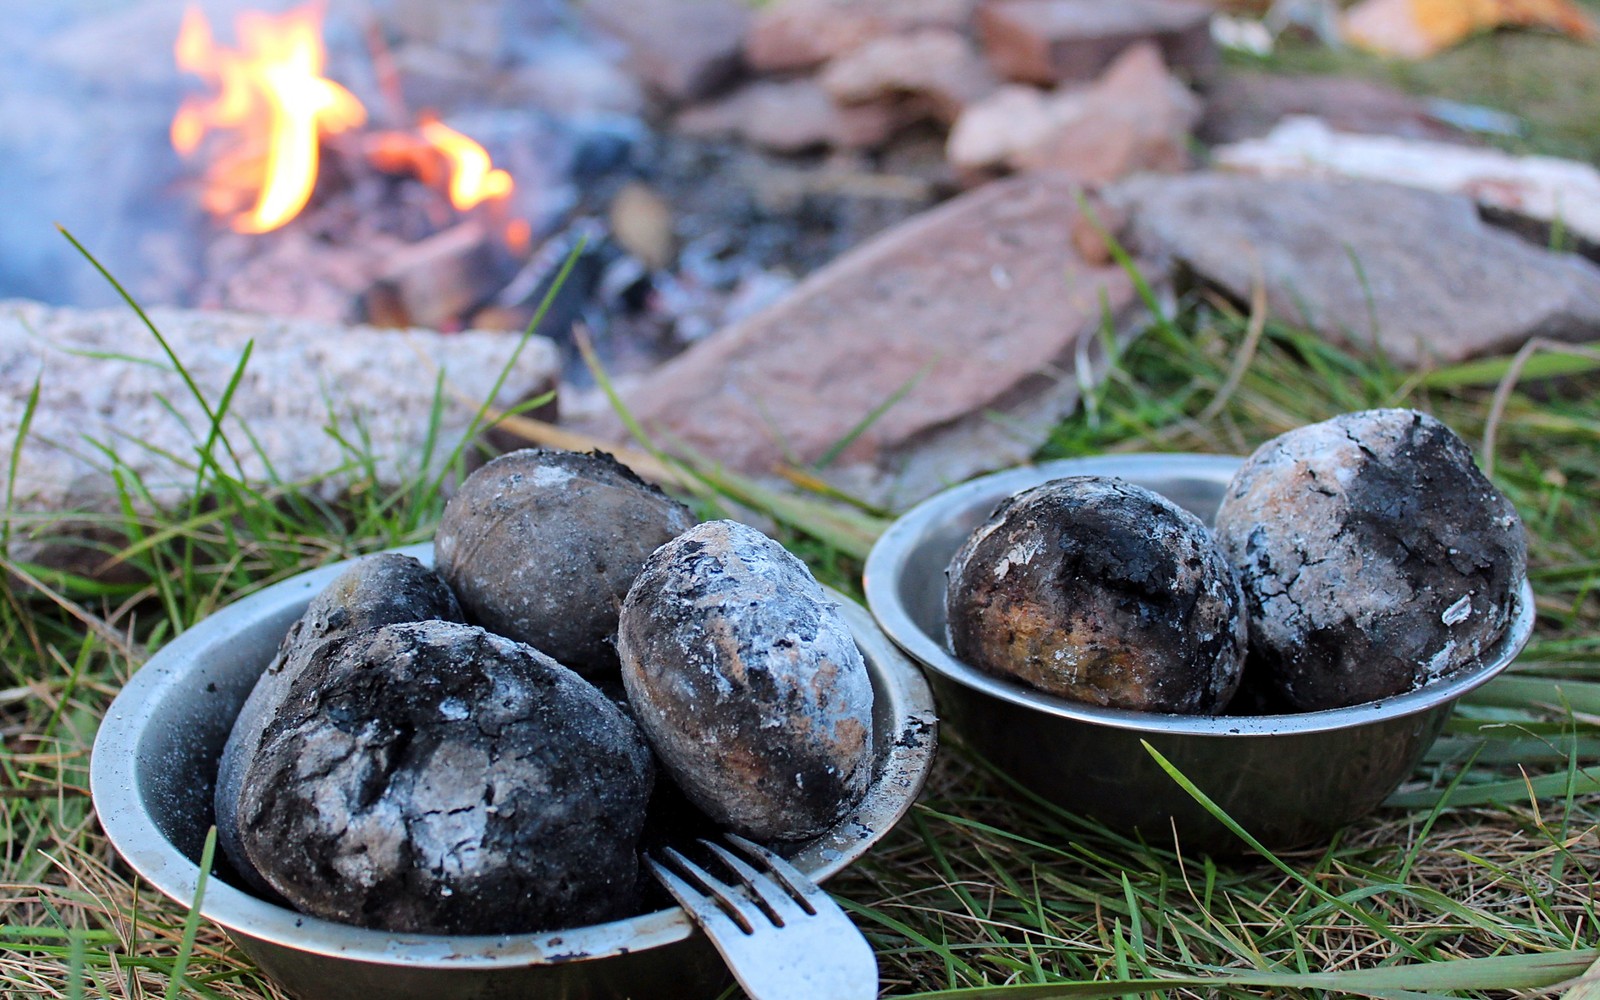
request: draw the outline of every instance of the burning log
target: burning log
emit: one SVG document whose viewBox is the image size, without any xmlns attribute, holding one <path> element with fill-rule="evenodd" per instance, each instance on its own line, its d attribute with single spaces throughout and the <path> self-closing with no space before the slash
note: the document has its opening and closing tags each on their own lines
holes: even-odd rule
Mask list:
<svg viewBox="0 0 1600 1000">
<path fill-rule="evenodd" d="M 481 221 L 471 218 L 422 241 L 393 252 L 382 271 L 360 297 L 361 314 L 367 323 L 383 327 L 422 327 L 441 330 L 460 329 L 461 321 L 501 290 L 510 274 L 509 254 Z"/>
</svg>

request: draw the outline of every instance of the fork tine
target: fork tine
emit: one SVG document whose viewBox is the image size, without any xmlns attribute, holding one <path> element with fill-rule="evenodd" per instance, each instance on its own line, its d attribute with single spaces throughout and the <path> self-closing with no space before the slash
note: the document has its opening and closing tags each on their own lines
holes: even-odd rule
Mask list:
<svg viewBox="0 0 1600 1000">
<path fill-rule="evenodd" d="M 750 904 L 741 897 L 736 888 L 723 882 L 673 848 L 664 847 L 662 853 L 682 875 L 698 883 L 698 887 L 682 878 L 670 868 L 653 857 L 647 859 L 655 870 L 671 879 L 668 888 L 687 909 L 706 908 L 707 897 L 717 905 L 708 908 L 729 918 L 745 934 L 754 933 L 754 928 L 748 909 Z"/>
<path fill-rule="evenodd" d="M 792 898 L 809 914 L 815 915 L 817 911 L 813 903 L 812 896 L 823 891 L 781 856 L 767 848 L 734 833 L 728 832 L 723 835 L 727 841 L 762 862 L 773 877 L 782 884 Z"/>
<path fill-rule="evenodd" d="M 702 839 L 698 842 L 719 858 L 741 881 L 752 893 L 758 903 L 776 925 L 782 927 L 789 921 L 800 917 L 811 911 L 803 912 L 788 890 L 792 888 L 760 871 L 715 841 Z"/>
<path fill-rule="evenodd" d="M 717 842 L 701 841 L 701 846 L 742 883 L 732 887 L 668 846 L 652 850 L 645 859 L 650 870 L 703 930 L 749 997 L 761 1000 L 872 1000 L 877 994 L 879 980 L 876 958 L 868 941 L 833 900 L 787 863 L 743 838 L 731 840 L 733 851 Z M 786 919 L 766 920 L 780 910 Z"/>
</svg>

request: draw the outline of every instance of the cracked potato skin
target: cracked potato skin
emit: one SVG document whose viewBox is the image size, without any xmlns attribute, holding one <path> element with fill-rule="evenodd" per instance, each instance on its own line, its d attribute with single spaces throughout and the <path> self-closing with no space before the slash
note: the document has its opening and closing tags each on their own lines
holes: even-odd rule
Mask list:
<svg viewBox="0 0 1600 1000">
<path fill-rule="evenodd" d="M 398 932 L 461 934 L 516 933 L 586 925 L 630 916 L 638 910 L 638 845 L 653 779 L 651 754 L 636 726 L 591 684 L 537 651 L 473 626 L 436 621 L 375 627 L 325 643 L 317 649 L 266 728 L 261 750 L 246 768 L 240 796 L 240 828 L 244 849 L 264 878 L 299 910 L 327 919 Z"/>
<path fill-rule="evenodd" d="M 1347 414 L 1281 435 L 1263 444 L 1238 471 L 1227 489 L 1215 523 L 1219 541 L 1240 573 L 1249 608 L 1252 670 L 1261 669 L 1290 704 L 1302 711 L 1337 708 L 1403 694 L 1475 661 L 1508 627 L 1526 572 L 1526 543 L 1517 510 L 1477 469 L 1469 448 L 1445 424 L 1416 410 L 1382 409 Z"/>
<path fill-rule="evenodd" d="M 1152 491 L 1113 477 L 1075 476 L 1054 480 L 1010 497 L 963 543 L 950 564 L 946 597 L 947 637 L 955 656 L 976 667 L 1064 698 L 1098 706 L 1153 712 L 1204 714 L 1220 712 L 1238 687 L 1246 647 L 1242 595 L 1234 573 L 1199 519 Z"/>
<path fill-rule="evenodd" d="M 695 523 L 689 509 L 642 480 L 607 454 L 530 449 L 502 455 L 471 474 L 447 505 L 435 539 L 437 569 L 455 591 L 470 620 L 494 632 L 531 645 L 588 678 L 615 677 L 618 663 L 613 643 L 622 600 L 649 553 Z"/>
<path fill-rule="evenodd" d="M 730 520 L 701 523 L 653 553 L 629 592 L 622 611 L 618 642 L 623 680 L 639 722 L 665 768 L 695 805 L 718 823 L 757 840 L 793 840 L 813 836 L 831 827 L 863 798 L 872 774 L 872 689 L 864 661 L 842 616 L 803 563 L 761 532 Z"/>
<path fill-rule="evenodd" d="M 244 881 L 259 892 L 271 894 L 271 888 L 245 857 L 240 840 L 237 812 L 243 772 L 260 747 L 265 728 L 288 695 L 290 683 L 305 667 L 315 650 L 327 641 L 379 625 L 437 619 L 461 623 L 463 614 L 454 596 L 440 577 L 414 558 L 399 553 L 382 553 L 358 560 L 316 596 L 286 634 L 277 652 L 243 704 L 221 756 L 214 799 L 219 845 Z"/>
</svg>

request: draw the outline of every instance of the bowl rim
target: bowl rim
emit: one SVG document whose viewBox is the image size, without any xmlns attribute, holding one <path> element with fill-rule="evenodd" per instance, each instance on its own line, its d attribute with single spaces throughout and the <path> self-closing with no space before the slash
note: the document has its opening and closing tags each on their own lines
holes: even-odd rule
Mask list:
<svg viewBox="0 0 1600 1000">
<path fill-rule="evenodd" d="M 864 588 L 868 607 L 885 633 L 918 663 L 945 679 L 992 698 L 1069 721 L 1140 732 L 1235 738 L 1321 733 L 1426 712 L 1453 701 L 1492 679 L 1514 661 L 1533 631 L 1535 611 L 1532 589 L 1525 578 L 1514 598 L 1513 614 L 1504 633 L 1479 659 L 1478 665 L 1401 695 L 1347 707 L 1300 713 L 1250 716 L 1168 714 L 1099 707 L 1063 699 L 981 671 L 955 658 L 940 638 L 931 636 L 915 622 L 901 598 L 897 584 L 906 571 L 907 559 L 931 525 L 964 508 L 989 500 L 994 504 L 1019 491 L 1063 476 L 1084 475 L 1117 476 L 1131 480 L 1159 477 L 1206 479 L 1225 484 L 1244 460 L 1243 456 L 1190 453 L 1130 453 L 1083 458 L 1059 459 L 990 474 L 950 488 L 924 500 L 897 518 L 875 543 L 865 563 Z"/>
<path fill-rule="evenodd" d="M 205 918 L 245 937 L 296 951 L 342 959 L 415 968 L 521 968 L 607 958 L 671 944 L 701 933 L 683 910 L 676 906 L 602 924 L 525 934 L 461 935 L 397 933 L 338 923 L 279 906 L 215 878 L 208 878 L 200 912 Z M 147 718 L 141 706 L 180 685 L 199 667 L 206 652 L 250 624 L 280 614 L 298 614 L 316 594 L 361 556 L 314 569 L 271 585 L 207 616 L 162 647 L 131 677 L 108 708 L 95 739 L 89 768 L 92 803 L 108 840 L 140 878 L 181 905 L 193 904 L 200 866 L 176 848 L 156 826 L 139 793 L 139 743 Z M 884 636 L 867 610 L 840 592 L 824 587 L 840 608 L 872 670 L 894 720 L 881 767 L 861 804 L 826 833 L 786 853 L 794 864 L 820 883 L 856 860 L 909 810 L 925 782 L 936 749 L 937 725 L 932 694 L 919 670 Z M 412 556 L 432 566 L 432 543 L 385 550 Z"/>
</svg>

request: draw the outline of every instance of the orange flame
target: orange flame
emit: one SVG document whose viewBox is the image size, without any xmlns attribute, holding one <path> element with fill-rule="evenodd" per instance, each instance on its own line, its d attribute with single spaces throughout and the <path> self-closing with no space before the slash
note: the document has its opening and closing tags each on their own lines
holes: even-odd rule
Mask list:
<svg viewBox="0 0 1600 1000">
<path fill-rule="evenodd" d="M 449 195 L 453 206 L 462 212 L 486 200 L 506 197 L 513 189 L 512 178 L 504 169 L 492 168 L 489 155 L 480 144 L 436 120 L 424 120 L 419 127 L 424 138 L 444 155 L 450 163 Z"/>
<path fill-rule="evenodd" d="M 256 12 L 241 13 L 236 22 L 240 49 L 218 49 L 203 13 L 192 6 L 186 13 L 174 51 L 178 66 L 211 82 L 219 91 L 211 98 L 187 98 L 171 124 L 172 145 L 184 156 L 194 152 L 209 129 L 235 129 L 241 132 L 236 146 L 210 167 L 202 204 L 217 215 L 232 215 L 231 227 L 242 233 L 263 233 L 291 220 L 308 202 L 317 176 L 320 137 L 357 127 L 366 120 L 365 108 L 349 91 L 322 76 L 326 54 L 321 41 L 321 10 L 314 3 L 277 16 Z M 254 207 L 241 210 L 254 197 Z"/>
<path fill-rule="evenodd" d="M 384 132 L 375 137 L 369 148 L 369 158 L 380 169 L 395 173 L 411 173 L 424 183 L 447 191 L 452 204 L 457 210 L 466 211 L 482 202 L 507 197 L 515 188 L 509 172 L 492 166 L 488 153 L 479 143 L 434 118 L 424 117 L 415 132 Z"/>
</svg>

